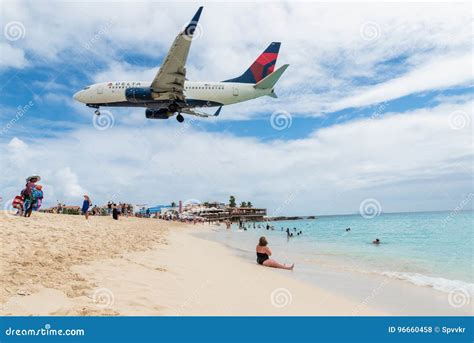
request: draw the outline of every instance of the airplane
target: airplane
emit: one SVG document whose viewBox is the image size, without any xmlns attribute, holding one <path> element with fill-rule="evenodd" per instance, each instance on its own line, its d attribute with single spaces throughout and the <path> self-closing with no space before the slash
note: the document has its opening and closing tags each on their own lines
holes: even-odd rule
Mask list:
<svg viewBox="0 0 474 343">
<path fill-rule="evenodd" d="M 145 116 L 149 119 L 167 119 L 175 115 L 179 123 L 184 122 L 183 114 L 187 114 L 202 117 L 214 117 L 219 116 L 222 106 L 238 103 L 264 96 L 277 97 L 274 90 L 275 85 L 289 65 L 286 64 L 274 71 L 281 42 L 272 42 L 265 50 L 241 76 L 219 82 L 192 82 L 187 80 L 185 66 L 189 51 L 203 7 L 199 7 L 189 24 L 178 34 L 157 73 L 152 81 L 111 81 L 90 85 L 74 94 L 72 98 L 95 109 L 95 114 L 100 115 L 100 107 L 146 107 Z M 199 110 L 199 108 L 218 107 L 214 114 L 208 114 Z"/>
</svg>

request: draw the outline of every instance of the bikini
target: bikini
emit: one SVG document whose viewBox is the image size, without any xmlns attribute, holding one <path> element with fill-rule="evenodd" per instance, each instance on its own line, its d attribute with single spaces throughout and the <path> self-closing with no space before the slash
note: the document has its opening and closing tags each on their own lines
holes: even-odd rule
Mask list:
<svg viewBox="0 0 474 343">
<path fill-rule="evenodd" d="M 269 259 L 269 256 L 265 253 L 261 253 L 257 252 L 257 263 L 259 264 L 263 264 L 263 262 Z"/>
</svg>

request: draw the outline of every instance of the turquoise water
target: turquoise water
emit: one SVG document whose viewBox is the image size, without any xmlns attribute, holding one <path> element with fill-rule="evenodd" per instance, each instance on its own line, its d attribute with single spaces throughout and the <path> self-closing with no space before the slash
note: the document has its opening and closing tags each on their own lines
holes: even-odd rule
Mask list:
<svg viewBox="0 0 474 343">
<path fill-rule="evenodd" d="M 438 212 L 381 214 L 373 218 L 367 219 L 359 215 L 325 216 L 312 220 L 269 222 L 274 230 L 266 230 L 264 223 L 256 223 L 255 229 L 251 223 L 247 223 L 247 231 L 238 230 L 234 225 L 231 232 L 221 229 L 214 233 L 214 239 L 236 249 L 248 257 L 253 255 L 256 243 L 261 235 L 266 236 L 273 251 L 275 259 L 285 262 L 296 262 L 299 269 L 309 273 L 315 268 L 326 267 L 334 269 L 372 273 L 405 280 L 421 286 L 430 286 L 441 291 L 448 292 L 459 287 L 474 293 L 473 258 L 473 245 L 474 211 L 462 212 Z M 291 232 L 302 231 L 301 235 L 288 239 L 285 231 L 289 227 Z M 376 238 L 381 240 L 380 246 L 370 243 Z M 350 226 L 350 232 L 345 231 Z"/>
</svg>

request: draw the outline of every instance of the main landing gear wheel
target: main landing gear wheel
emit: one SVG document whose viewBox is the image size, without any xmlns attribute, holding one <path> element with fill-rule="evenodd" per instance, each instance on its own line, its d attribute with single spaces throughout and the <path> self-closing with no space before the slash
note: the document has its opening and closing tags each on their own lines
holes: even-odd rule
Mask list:
<svg viewBox="0 0 474 343">
<path fill-rule="evenodd" d="M 99 109 L 97 109 L 93 112 L 98 116 L 100 115 L 100 113 Z"/>
<path fill-rule="evenodd" d="M 178 122 L 182 123 L 184 121 L 184 117 L 180 114 L 178 114 L 176 118 Z"/>
</svg>

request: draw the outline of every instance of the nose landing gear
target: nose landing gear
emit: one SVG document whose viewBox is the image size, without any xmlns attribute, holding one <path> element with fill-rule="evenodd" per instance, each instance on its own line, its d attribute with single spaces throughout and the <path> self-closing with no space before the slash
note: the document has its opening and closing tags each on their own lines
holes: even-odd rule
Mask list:
<svg viewBox="0 0 474 343">
<path fill-rule="evenodd" d="M 184 117 L 180 114 L 179 113 L 176 117 L 176 118 L 179 123 L 182 123 L 184 121 Z"/>
<path fill-rule="evenodd" d="M 97 109 L 93 112 L 98 116 L 100 115 L 100 113 L 99 109 Z"/>
</svg>

